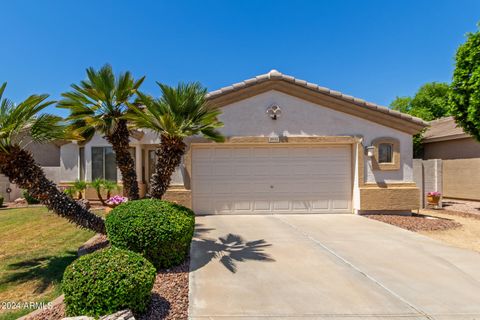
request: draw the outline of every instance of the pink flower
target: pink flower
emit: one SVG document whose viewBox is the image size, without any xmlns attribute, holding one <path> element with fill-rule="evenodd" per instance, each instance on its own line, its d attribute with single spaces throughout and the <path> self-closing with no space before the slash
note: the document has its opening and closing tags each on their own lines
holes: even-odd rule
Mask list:
<svg viewBox="0 0 480 320">
<path fill-rule="evenodd" d="M 439 192 L 434 191 L 432 192 L 428 192 L 427 195 L 428 196 L 436 197 L 440 197 L 441 195 L 441 193 Z"/>
<path fill-rule="evenodd" d="M 120 204 L 128 201 L 128 198 L 117 195 L 115 195 L 107 200 L 106 203 L 109 205 L 115 206 L 120 205 Z"/>
</svg>

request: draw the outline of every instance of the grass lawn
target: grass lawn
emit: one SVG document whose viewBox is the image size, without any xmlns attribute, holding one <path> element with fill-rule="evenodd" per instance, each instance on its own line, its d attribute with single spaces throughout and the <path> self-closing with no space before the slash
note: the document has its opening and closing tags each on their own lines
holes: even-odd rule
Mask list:
<svg viewBox="0 0 480 320">
<path fill-rule="evenodd" d="M 64 270 L 77 257 L 76 252 L 79 246 L 95 234 L 93 232 L 80 229 L 54 214 L 50 213 L 43 207 L 32 207 L 28 208 L 0 209 L 0 303 L 11 302 L 49 302 L 61 294 L 60 284 Z M 0 310 L 0 320 L 15 319 L 34 310 Z M 0 304 L 0 308 L 5 306 Z"/>
</svg>

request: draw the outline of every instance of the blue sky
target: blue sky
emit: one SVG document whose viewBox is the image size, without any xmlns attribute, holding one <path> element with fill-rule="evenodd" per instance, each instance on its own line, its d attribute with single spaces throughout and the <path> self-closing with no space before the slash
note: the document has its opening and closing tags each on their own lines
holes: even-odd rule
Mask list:
<svg viewBox="0 0 480 320">
<path fill-rule="evenodd" d="M 8 81 L 6 96 L 18 102 L 33 93 L 48 93 L 55 99 L 72 84 L 84 79 L 86 66 L 99 67 L 108 62 L 118 71 L 131 70 L 135 76 L 147 75 L 143 90 L 152 94 L 159 93 L 154 81 L 175 84 L 180 81 L 199 81 L 212 90 L 276 69 L 287 74 L 387 106 L 396 96 L 411 95 L 426 81 L 450 81 L 454 64 L 455 49 L 464 41 L 466 32 L 478 30 L 476 25 L 480 18 L 480 0 L 353 1 L 283 1 L 277 0 L 199 1 L 84 1 L 49 0 L 13 1 L 2 0 L 1 5 L 1 17 L 0 82 Z M 66 114 L 51 107 L 52 112 Z"/>
</svg>

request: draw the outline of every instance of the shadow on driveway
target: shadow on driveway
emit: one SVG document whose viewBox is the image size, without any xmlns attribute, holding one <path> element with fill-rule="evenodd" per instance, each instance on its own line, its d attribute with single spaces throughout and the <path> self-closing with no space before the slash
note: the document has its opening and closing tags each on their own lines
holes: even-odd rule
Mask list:
<svg viewBox="0 0 480 320">
<path fill-rule="evenodd" d="M 195 237 L 192 242 L 192 256 L 190 264 L 190 271 L 198 270 L 213 260 L 218 260 L 226 268 L 233 273 L 237 272 L 239 262 L 245 262 L 249 260 L 254 261 L 274 262 L 275 260 L 264 250 L 272 245 L 262 239 L 251 241 L 247 241 L 237 234 L 230 233 L 217 239 L 209 238 L 203 235 L 215 229 L 208 228 L 202 228 L 202 226 L 197 224 L 195 230 Z"/>
</svg>

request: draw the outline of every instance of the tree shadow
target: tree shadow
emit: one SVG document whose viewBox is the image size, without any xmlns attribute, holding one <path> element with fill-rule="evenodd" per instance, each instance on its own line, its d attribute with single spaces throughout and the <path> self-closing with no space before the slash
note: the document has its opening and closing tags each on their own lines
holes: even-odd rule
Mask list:
<svg viewBox="0 0 480 320">
<path fill-rule="evenodd" d="M 215 239 L 203 237 L 201 234 L 209 231 L 213 229 L 206 229 L 198 228 L 196 231 L 196 238 L 192 240 L 190 266 L 190 271 L 198 270 L 213 260 L 218 259 L 226 269 L 233 273 L 237 272 L 239 262 L 245 262 L 249 260 L 254 261 L 274 262 L 275 261 L 268 253 L 264 252 L 266 248 L 272 246 L 263 239 L 252 241 L 246 241 L 239 235 L 230 233 L 225 236 Z"/>
<path fill-rule="evenodd" d="M 0 280 L 0 286 L 15 283 L 23 283 L 31 281 L 37 281 L 39 282 L 34 291 L 36 293 L 43 293 L 52 284 L 57 284 L 61 282 L 64 271 L 68 265 L 72 263 L 77 257 L 77 253 L 74 251 L 67 251 L 64 255 L 58 256 L 46 256 L 29 259 L 7 265 L 7 270 L 13 270 L 13 272 Z"/>
<path fill-rule="evenodd" d="M 135 314 L 135 319 L 143 320 L 152 319 L 159 319 L 159 320 L 167 318 L 169 314 L 171 307 L 170 302 L 157 293 L 152 293 L 151 297 L 151 301 L 150 305 L 147 310 L 144 314 Z"/>
</svg>

